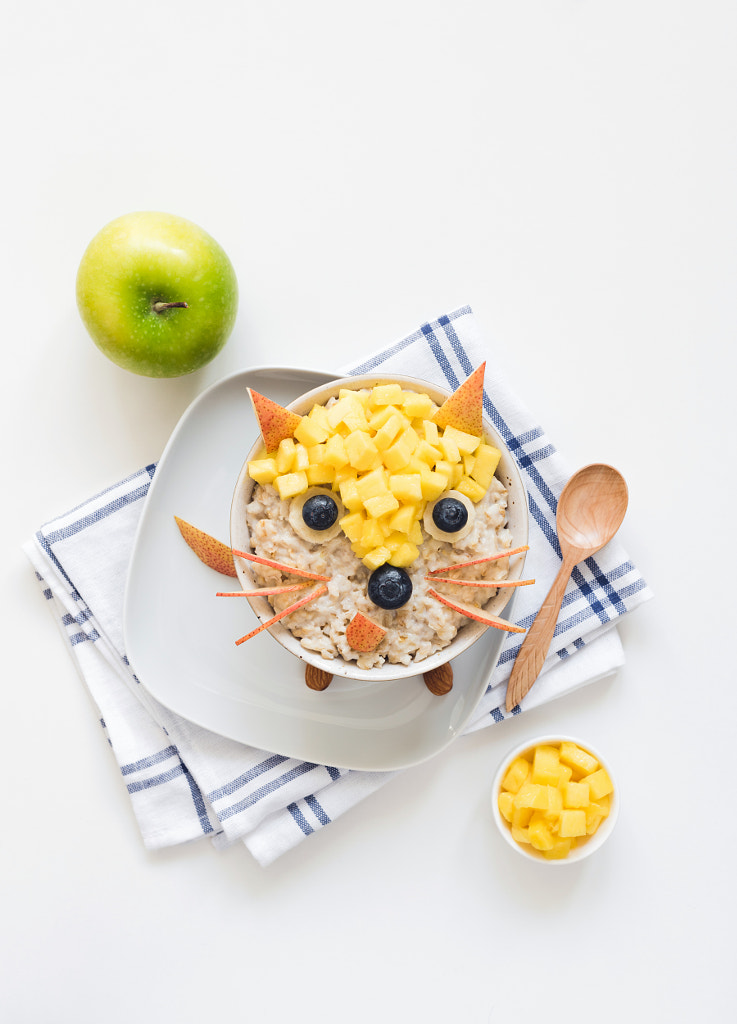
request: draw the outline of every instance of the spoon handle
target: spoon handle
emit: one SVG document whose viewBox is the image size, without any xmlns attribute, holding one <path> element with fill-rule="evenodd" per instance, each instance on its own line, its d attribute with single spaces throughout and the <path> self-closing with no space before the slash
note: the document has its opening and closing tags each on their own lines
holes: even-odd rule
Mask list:
<svg viewBox="0 0 737 1024">
<path fill-rule="evenodd" d="M 539 675 L 551 644 L 565 589 L 576 562 L 565 559 L 562 563 L 555 579 L 517 655 L 509 680 L 506 699 L 506 708 L 509 712 L 518 704 L 528 692 Z"/>
</svg>

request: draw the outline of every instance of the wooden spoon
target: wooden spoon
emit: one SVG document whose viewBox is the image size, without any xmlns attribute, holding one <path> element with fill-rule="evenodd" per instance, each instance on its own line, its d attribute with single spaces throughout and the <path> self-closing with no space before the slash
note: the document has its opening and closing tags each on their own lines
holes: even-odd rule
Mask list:
<svg viewBox="0 0 737 1024">
<path fill-rule="evenodd" d="M 551 644 L 566 586 L 575 566 L 601 549 L 616 533 L 624 518 L 628 501 L 627 486 L 621 474 L 609 465 L 593 464 L 585 467 L 572 476 L 563 489 L 557 506 L 556 523 L 562 556 L 560 569 L 517 655 L 507 688 L 506 709 L 510 712 L 529 691 L 539 674 Z"/>
</svg>

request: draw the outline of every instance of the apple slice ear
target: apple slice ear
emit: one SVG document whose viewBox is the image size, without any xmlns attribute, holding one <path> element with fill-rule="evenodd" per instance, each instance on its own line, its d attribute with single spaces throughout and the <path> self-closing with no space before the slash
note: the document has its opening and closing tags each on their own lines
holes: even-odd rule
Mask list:
<svg viewBox="0 0 737 1024">
<path fill-rule="evenodd" d="M 346 629 L 346 641 L 353 650 L 364 653 L 374 650 L 387 631 L 361 612 L 357 612 L 349 623 Z"/>
<path fill-rule="evenodd" d="M 483 436 L 483 389 L 485 365 L 485 361 L 472 373 L 442 405 L 432 417 L 434 422 L 441 427 L 451 426 L 466 433 L 479 437 Z"/>
<path fill-rule="evenodd" d="M 430 586 L 427 593 L 455 611 L 460 613 L 467 617 L 490 626 L 509 632 L 518 633 L 524 633 L 525 629 L 512 624 L 475 606 L 460 602 L 439 593 Z"/>
<path fill-rule="evenodd" d="M 295 413 L 290 411 L 252 389 L 247 388 L 267 452 L 275 451 L 282 440 L 291 437 L 301 421 L 302 417 Z"/>
<path fill-rule="evenodd" d="M 237 576 L 233 560 L 233 553 L 230 547 L 202 531 L 175 515 L 175 520 L 185 541 L 203 563 L 221 574 L 232 577 Z"/>
</svg>

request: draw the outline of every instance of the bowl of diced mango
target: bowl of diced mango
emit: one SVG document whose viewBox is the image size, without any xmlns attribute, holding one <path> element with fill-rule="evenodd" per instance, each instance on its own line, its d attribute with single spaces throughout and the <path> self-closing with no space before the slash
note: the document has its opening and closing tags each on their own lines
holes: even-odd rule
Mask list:
<svg viewBox="0 0 737 1024">
<path fill-rule="evenodd" d="M 591 745 L 573 737 L 543 736 L 520 744 L 503 759 L 495 776 L 492 793 L 492 807 L 494 818 L 504 839 L 519 853 L 529 859 L 554 864 L 578 862 L 600 848 L 612 832 L 618 815 L 619 800 L 610 766 Z"/>
</svg>

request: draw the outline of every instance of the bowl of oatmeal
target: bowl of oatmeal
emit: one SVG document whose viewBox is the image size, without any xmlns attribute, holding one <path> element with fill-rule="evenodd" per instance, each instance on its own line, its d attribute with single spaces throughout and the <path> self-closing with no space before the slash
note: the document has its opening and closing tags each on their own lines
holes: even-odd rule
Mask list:
<svg viewBox="0 0 737 1024">
<path fill-rule="evenodd" d="M 277 406 L 258 415 L 264 435 L 253 441 L 236 484 L 231 508 L 230 533 L 238 578 L 255 615 L 249 636 L 264 623 L 275 641 L 304 662 L 337 677 L 371 681 L 406 678 L 429 672 L 462 653 L 490 628 L 489 617 L 501 618 L 523 573 L 528 533 L 527 495 L 517 465 L 491 421 L 483 415 L 482 436 L 475 439 L 463 430 L 433 425 L 435 415 L 452 394 L 428 382 L 402 375 L 368 375 L 340 379 L 304 394 L 285 408 L 293 418 L 284 426 L 285 410 Z M 264 420 L 276 427 L 276 437 L 297 429 L 266 450 Z"/>
</svg>

